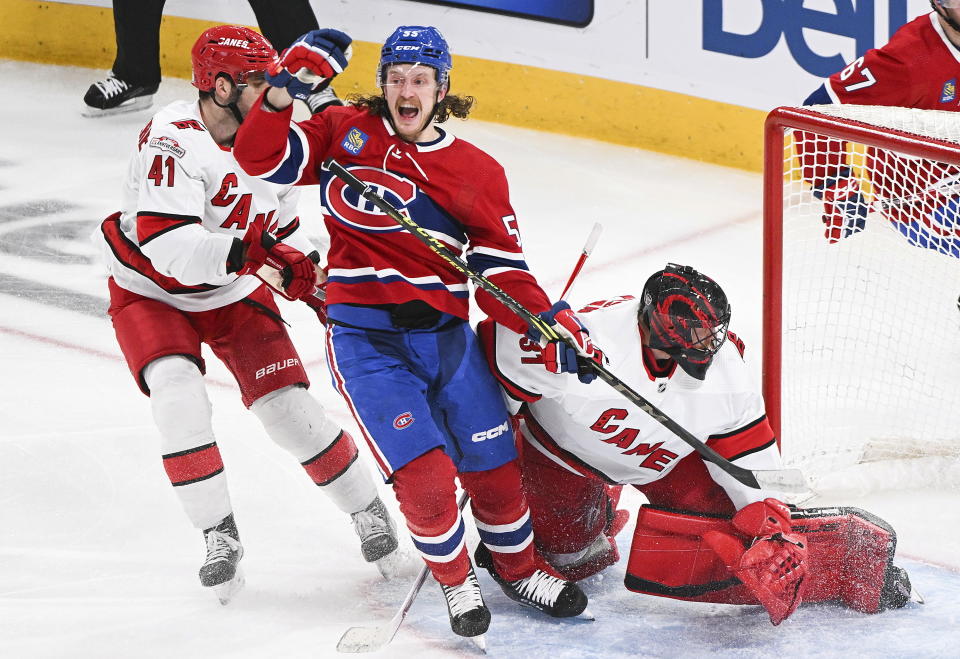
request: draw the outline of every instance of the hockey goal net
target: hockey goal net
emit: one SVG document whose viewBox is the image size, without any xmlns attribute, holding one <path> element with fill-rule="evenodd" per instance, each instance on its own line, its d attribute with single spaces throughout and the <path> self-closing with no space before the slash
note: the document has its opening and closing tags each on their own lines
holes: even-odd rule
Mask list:
<svg viewBox="0 0 960 659">
<path fill-rule="evenodd" d="M 785 464 L 803 469 L 816 489 L 869 489 L 958 483 L 960 474 L 960 308 L 960 113 L 893 108 L 839 105 L 775 109 L 768 117 L 765 130 L 764 271 L 764 391 L 769 417 L 780 440 Z"/>
</svg>

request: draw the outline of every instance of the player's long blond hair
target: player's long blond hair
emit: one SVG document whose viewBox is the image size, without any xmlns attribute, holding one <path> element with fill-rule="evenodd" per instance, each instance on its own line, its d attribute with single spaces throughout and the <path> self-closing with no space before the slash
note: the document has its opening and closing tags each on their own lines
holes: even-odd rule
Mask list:
<svg viewBox="0 0 960 659">
<path fill-rule="evenodd" d="M 447 94 L 437 105 L 433 120 L 437 123 L 443 123 L 451 116 L 461 119 L 467 119 L 476 99 L 471 96 L 463 96 L 451 94 Z M 372 114 L 384 117 L 389 117 L 389 109 L 385 98 L 381 95 L 373 95 L 351 94 L 346 98 L 350 103 L 358 107 L 365 108 Z"/>
</svg>

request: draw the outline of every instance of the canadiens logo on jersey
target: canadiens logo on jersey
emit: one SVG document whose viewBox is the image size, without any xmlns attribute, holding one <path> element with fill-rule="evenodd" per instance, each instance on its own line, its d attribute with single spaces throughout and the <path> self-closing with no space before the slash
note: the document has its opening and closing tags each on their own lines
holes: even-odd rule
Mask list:
<svg viewBox="0 0 960 659">
<path fill-rule="evenodd" d="M 350 227 L 367 232 L 391 232 L 403 230 L 401 226 L 357 192 L 348 187 L 342 179 L 331 175 L 323 189 L 323 204 L 334 219 Z M 376 192 L 395 207 L 402 209 L 412 203 L 417 197 L 417 187 L 409 180 L 399 175 L 372 167 L 348 167 L 352 174 L 369 185 Z"/>
<path fill-rule="evenodd" d="M 940 98 L 941 103 L 953 102 L 956 98 L 956 77 L 945 82 L 943 85 Z"/>
<path fill-rule="evenodd" d="M 150 146 L 172 153 L 175 156 L 179 158 L 185 155 L 185 149 L 175 140 L 166 136 L 160 136 L 150 139 Z"/>
<path fill-rule="evenodd" d="M 362 150 L 369 136 L 353 126 L 348 132 L 341 145 L 345 150 L 354 155 L 358 155 Z"/>
</svg>

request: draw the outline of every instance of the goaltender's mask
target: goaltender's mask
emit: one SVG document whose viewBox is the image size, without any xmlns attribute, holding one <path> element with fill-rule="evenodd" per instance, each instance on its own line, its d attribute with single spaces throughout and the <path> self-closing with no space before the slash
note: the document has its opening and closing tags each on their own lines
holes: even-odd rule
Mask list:
<svg viewBox="0 0 960 659">
<path fill-rule="evenodd" d="M 668 264 L 665 269 L 652 275 L 644 286 L 639 316 L 649 331 L 647 346 L 668 353 L 686 374 L 697 380 L 703 381 L 714 356 L 725 341 L 731 312 L 725 293 L 716 282 L 689 266 Z"/>
</svg>

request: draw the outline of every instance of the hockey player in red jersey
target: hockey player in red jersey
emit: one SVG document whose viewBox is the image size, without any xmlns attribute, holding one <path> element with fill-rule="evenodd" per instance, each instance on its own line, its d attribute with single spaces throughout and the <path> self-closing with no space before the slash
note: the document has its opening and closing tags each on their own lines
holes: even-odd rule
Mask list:
<svg viewBox="0 0 960 659">
<path fill-rule="evenodd" d="M 328 361 L 334 381 L 352 410 L 385 479 L 391 482 L 415 543 L 445 593 L 453 631 L 472 638 L 485 633 L 490 618 L 464 544 L 464 526 L 455 500 L 455 476 L 468 493 L 488 565 L 509 597 L 558 617 L 578 615 L 586 607 L 586 597 L 578 587 L 539 570 L 535 562 L 531 529 L 506 409 L 467 320 L 469 292 L 466 278 L 429 252 L 414 238 L 321 167 L 331 157 L 412 216 L 417 223 L 456 252 L 465 252 L 471 265 L 533 311 L 573 335 L 588 355 L 594 348 L 568 306 L 552 306 L 526 266 L 503 169 L 493 158 L 440 126 L 451 115 L 466 119 L 473 99 L 450 94 L 452 58 L 448 46 L 436 27 L 402 26 L 383 44 L 377 78 L 382 94 L 360 98 L 346 108 L 333 108 L 302 123 L 291 123 L 291 100 L 310 92 L 301 80 L 322 81 L 343 70 L 351 38 L 335 29 L 307 33 L 282 55 L 282 68 L 267 77 L 273 87 L 263 94 L 239 131 L 235 153 L 243 169 L 268 181 L 319 185 L 331 244 L 328 256 Z M 482 291 L 475 296 L 479 305 L 515 332 L 525 333 L 528 327 Z M 577 372 L 577 364 L 553 343 L 544 350 L 557 355 L 548 368 Z"/>
<path fill-rule="evenodd" d="M 868 150 L 866 170 L 870 172 L 871 197 L 865 193 L 861 181 L 844 157 L 844 143 L 833 140 L 826 146 L 802 138 L 798 141 L 805 179 L 818 182 L 813 194 L 824 203 L 823 221 L 827 240 L 834 243 L 862 231 L 871 208 L 880 211 L 911 244 L 960 259 L 960 200 L 954 190 L 960 168 L 942 165 L 919 168 L 910 165 L 910 159 L 872 148 Z M 960 78 L 960 0 L 931 0 L 932 11 L 902 26 L 883 47 L 869 51 L 832 76 L 804 101 L 804 105 L 841 104 L 892 106 L 955 112 L 960 111 L 960 98 L 957 85 Z M 904 171 L 909 171 L 915 180 L 909 189 L 904 189 Z"/>
<path fill-rule="evenodd" d="M 768 492 L 747 487 L 711 463 L 705 463 L 693 449 L 610 387 L 586 387 L 574 378 L 544 379 L 539 366 L 541 347 L 487 320 L 478 327 L 491 365 L 512 407 L 519 412 L 522 469 L 538 548 L 555 569 L 571 580 L 583 579 L 619 561 L 616 535 L 627 522 L 627 512 L 616 508 L 622 485 L 634 485 L 650 501 L 640 509 L 627 569 L 626 586 L 636 592 L 688 600 L 763 605 L 777 625 L 803 601 L 839 600 L 859 610 L 872 612 L 904 605 L 911 588 L 905 572 L 892 564 L 896 537 L 887 523 L 856 509 L 791 509 Z M 690 267 L 670 264 L 647 280 L 640 301 L 628 296 L 591 304 L 579 314 L 583 323 L 607 351 L 610 370 L 691 433 L 734 464 L 750 469 L 779 469 L 779 451 L 760 396 L 743 362 L 744 343 L 727 330 L 731 311 L 720 285 Z"/>
<path fill-rule="evenodd" d="M 259 418 L 269 436 L 298 460 L 312 480 L 353 520 L 366 561 L 381 560 L 397 548 L 395 529 L 351 437 L 328 418 L 322 406 L 306 392 L 309 381 L 270 291 L 254 274 L 266 261 L 280 270 L 292 297 L 305 297 L 315 292 L 317 252 L 301 230 L 295 207 L 299 190 L 246 176 L 234 161 L 230 150 L 238 127 L 266 84 L 263 72 L 278 55 L 260 34 L 241 26 L 219 26 L 203 31 L 192 50 L 193 85 L 199 89 L 199 101 L 172 103 L 154 116 L 141 133 L 123 191 L 122 211 L 105 219 L 96 235 L 109 268 L 110 314 L 121 349 L 137 385 L 148 396 L 160 434 L 164 468 L 191 522 L 203 531 L 208 554 L 200 572 L 201 585 L 214 588 L 224 603 L 243 582 L 237 566 L 243 552 L 230 502 L 223 464 L 211 424 L 211 407 L 203 384 L 204 362 L 199 346 L 205 342 L 236 377 L 244 404 Z"/>
</svg>

